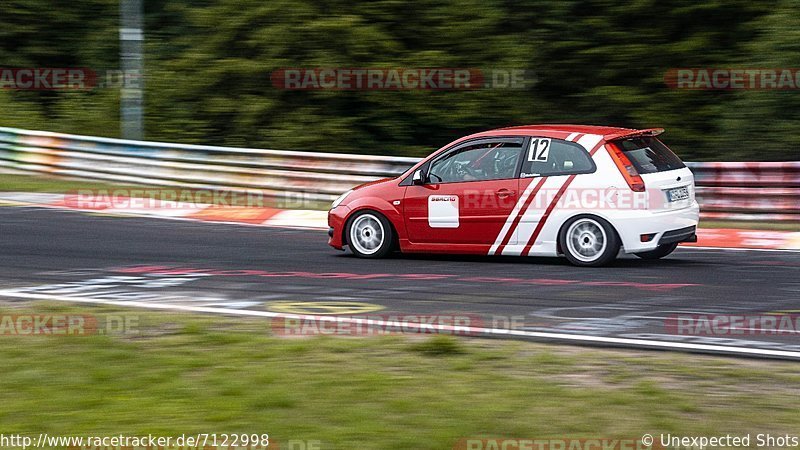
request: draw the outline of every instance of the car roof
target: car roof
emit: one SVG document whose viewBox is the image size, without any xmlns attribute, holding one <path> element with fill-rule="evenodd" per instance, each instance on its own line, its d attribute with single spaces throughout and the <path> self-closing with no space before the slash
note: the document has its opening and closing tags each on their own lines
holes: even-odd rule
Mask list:
<svg viewBox="0 0 800 450">
<path fill-rule="evenodd" d="M 626 137 L 643 136 L 656 136 L 664 132 L 662 128 L 636 129 L 617 127 L 584 125 L 566 124 L 540 124 L 538 125 L 529 125 L 501 128 L 481 132 L 461 137 L 434 152 L 407 171 L 402 177 L 409 173 L 431 157 L 435 157 L 445 151 L 472 139 L 488 137 L 535 136 L 557 139 L 565 139 L 572 134 L 587 134 L 602 135 L 604 142 Z"/>
<path fill-rule="evenodd" d="M 601 135 L 606 140 L 614 139 L 624 136 L 642 134 L 656 135 L 662 133 L 664 129 L 643 129 L 639 130 L 635 129 L 618 127 L 585 125 L 563 124 L 541 124 L 537 125 L 529 125 L 501 128 L 477 133 L 469 136 L 467 138 L 499 136 L 515 136 L 542 135 L 546 137 L 556 137 L 555 135 L 566 133 L 577 133 Z"/>
</svg>

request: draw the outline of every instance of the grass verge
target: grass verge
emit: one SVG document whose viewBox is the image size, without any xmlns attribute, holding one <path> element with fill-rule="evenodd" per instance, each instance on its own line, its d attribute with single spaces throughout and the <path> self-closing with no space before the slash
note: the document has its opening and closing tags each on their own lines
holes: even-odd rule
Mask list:
<svg viewBox="0 0 800 450">
<path fill-rule="evenodd" d="M 28 192 L 65 193 L 82 189 L 104 190 L 121 189 L 143 189 L 143 186 L 138 186 L 110 183 L 99 181 L 80 180 L 67 178 L 44 175 L 38 176 L 26 175 L 8 174 L 0 173 L 0 191 L 9 192 Z"/>
<path fill-rule="evenodd" d="M 3 433 L 112 436 L 148 434 L 175 436 L 185 433 L 269 433 L 274 441 L 319 440 L 325 449 L 450 449 L 462 437 L 558 438 L 563 437 L 638 438 L 642 433 L 692 435 L 796 433 L 800 426 L 796 400 L 800 394 L 800 376 L 794 363 L 735 359 L 666 353 L 594 349 L 530 343 L 441 337 L 329 338 L 280 338 L 269 335 L 269 323 L 263 320 L 174 314 L 45 303 L 8 303 L 0 309 L 0 314 L 92 314 L 106 320 L 109 315 L 136 318 L 135 333 L 82 336 L 1 336 L 0 417 Z"/>
<path fill-rule="evenodd" d="M 707 220 L 701 220 L 699 226 L 702 228 L 724 228 L 737 229 L 758 230 L 781 231 L 800 231 L 800 222 L 774 222 L 752 221 L 737 221 Z"/>
</svg>

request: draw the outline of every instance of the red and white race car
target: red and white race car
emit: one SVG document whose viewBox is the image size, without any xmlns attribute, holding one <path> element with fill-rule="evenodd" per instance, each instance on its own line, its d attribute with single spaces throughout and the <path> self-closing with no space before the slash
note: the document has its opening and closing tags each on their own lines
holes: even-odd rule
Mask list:
<svg viewBox="0 0 800 450">
<path fill-rule="evenodd" d="M 565 125 L 533 125 L 499 129 L 466 136 L 443 147 L 398 177 L 365 184 L 345 193 L 334 202 L 328 216 L 330 245 L 341 250 L 347 245 L 356 256 L 373 258 L 382 257 L 394 250 L 405 252 L 502 255 L 565 256 L 573 265 L 598 266 L 612 262 L 621 249 L 647 259 L 661 258 L 672 252 L 680 242 L 695 241 L 699 214 L 693 174 L 677 156 L 657 138 L 663 129 L 638 130 L 597 126 Z"/>
</svg>

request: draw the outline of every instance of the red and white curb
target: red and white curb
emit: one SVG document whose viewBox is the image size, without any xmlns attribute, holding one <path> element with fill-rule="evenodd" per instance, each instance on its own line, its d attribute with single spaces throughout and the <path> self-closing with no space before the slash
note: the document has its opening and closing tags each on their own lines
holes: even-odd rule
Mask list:
<svg viewBox="0 0 800 450">
<path fill-rule="evenodd" d="M 110 215 L 145 217 L 260 226 L 312 229 L 324 230 L 328 228 L 326 211 L 308 210 L 285 210 L 274 208 L 224 206 L 154 200 L 139 203 L 136 198 L 128 202 L 116 200 L 113 204 L 94 203 L 85 205 L 69 201 L 68 195 L 47 193 L 0 193 L 0 204 L 49 208 L 79 211 Z M 720 229 L 698 228 L 698 243 L 686 243 L 681 245 L 697 247 L 747 249 L 770 250 L 800 250 L 800 232 L 732 229 Z M 146 207 L 136 207 L 138 203 L 146 204 Z M 121 203 L 128 206 L 122 207 L 114 207 Z"/>
<path fill-rule="evenodd" d="M 795 232 L 760 230 L 726 229 L 700 228 L 697 231 L 698 239 L 697 243 L 686 243 L 681 245 L 699 247 L 746 249 L 771 250 L 800 250 L 800 232 Z"/>
</svg>

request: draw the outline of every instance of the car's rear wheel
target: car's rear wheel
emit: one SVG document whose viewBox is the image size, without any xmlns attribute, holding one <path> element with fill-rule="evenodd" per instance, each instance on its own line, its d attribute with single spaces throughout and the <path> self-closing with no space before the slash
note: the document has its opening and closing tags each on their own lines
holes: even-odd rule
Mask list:
<svg viewBox="0 0 800 450">
<path fill-rule="evenodd" d="M 620 248 L 620 241 L 616 232 L 608 222 L 598 217 L 587 215 L 583 215 L 572 218 L 562 226 L 559 236 L 559 243 L 563 253 L 570 263 L 577 266 L 601 266 L 611 263 L 616 257 Z"/>
<path fill-rule="evenodd" d="M 364 211 L 355 214 L 348 221 L 346 236 L 348 244 L 351 250 L 356 256 L 366 258 L 380 258 L 386 256 L 391 250 L 394 237 L 392 227 L 388 220 L 381 214 L 370 211 Z"/>
<path fill-rule="evenodd" d="M 653 260 L 662 258 L 670 254 L 678 247 L 678 243 L 673 243 L 671 244 L 665 244 L 659 245 L 656 249 L 649 251 L 634 253 L 637 257 L 647 260 Z"/>
</svg>

